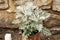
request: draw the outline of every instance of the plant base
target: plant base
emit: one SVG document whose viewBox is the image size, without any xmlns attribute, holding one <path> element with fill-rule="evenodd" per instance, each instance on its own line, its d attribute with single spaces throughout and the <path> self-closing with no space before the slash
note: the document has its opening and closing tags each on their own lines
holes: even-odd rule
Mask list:
<svg viewBox="0 0 60 40">
<path fill-rule="evenodd" d="M 40 40 L 40 33 L 36 33 L 36 34 L 26 39 L 29 40 Z"/>
</svg>

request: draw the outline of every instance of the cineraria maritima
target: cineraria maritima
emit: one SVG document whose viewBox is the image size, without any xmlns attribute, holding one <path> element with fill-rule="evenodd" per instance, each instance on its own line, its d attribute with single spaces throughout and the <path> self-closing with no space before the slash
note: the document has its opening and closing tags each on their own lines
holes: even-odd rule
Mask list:
<svg viewBox="0 0 60 40">
<path fill-rule="evenodd" d="M 50 31 L 43 26 L 43 20 L 44 20 L 49 17 L 50 17 L 50 13 L 47 12 L 42 10 L 42 9 L 36 6 L 34 6 L 32 2 L 28 2 L 26 3 L 24 4 L 26 5 L 17 6 L 16 11 L 16 19 L 12 21 L 14 22 L 11 23 L 16 24 L 20 24 L 19 29 L 23 29 L 24 30 L 23 35 L 26 37 L 28 37 L 32 35 L 32 32 L 38 30 L 38 32 L 41 32 L 47 36 L 51 35 Z"/>
</svg>

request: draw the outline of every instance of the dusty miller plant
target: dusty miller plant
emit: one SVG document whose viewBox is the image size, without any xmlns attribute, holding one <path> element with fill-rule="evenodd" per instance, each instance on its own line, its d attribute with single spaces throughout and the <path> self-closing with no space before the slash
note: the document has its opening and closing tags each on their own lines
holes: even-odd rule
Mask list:
<svg viewBox="0 0 60 40">
<path fill-rule="evenodd" d="M 25 5 L 17 6 L 16 11 L 16 19 L 12 21 L 14 22 L 11 23 L 16 24 L 20 24 L 19 29 L 23 29 L 24 30 L 23 35 L 25 38 L 29 37 L 33 35 L 35 34 L 33 32 L 37 30 L 39 31 L 37 32 L 42 32 L 43 34 L 47 36 L 51 35 L 50 31 L 43 26 L 43 20 L 44 20 L 50 16 L 50 13 L 48 13 L 44 11 L 40 8 L 36 6 L 34 6 L 32 2 L 29 2 L 25 3 Z M 24 40 L 25 40 L 25 39 L 24 38 Z"/>
</svg>

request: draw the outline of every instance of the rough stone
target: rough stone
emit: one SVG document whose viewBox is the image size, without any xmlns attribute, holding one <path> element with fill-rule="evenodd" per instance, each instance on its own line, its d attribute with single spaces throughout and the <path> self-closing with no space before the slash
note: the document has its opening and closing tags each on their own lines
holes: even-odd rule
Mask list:
<svg viewBox="0 0 60 40">
<path fill-rule="evenodd" d="M 51 6 L 52 0 L 35 0 L 33 1 L 34 5 L 36 5 L 42 8 L 43 9 L 50 9 L 52 5 Z"/>
<path fill-rule="evenodd" d="M 19 32 L 22 32 L 18 30 L 20 29 L 16 29 L 4 28 L 0 28 L 1 32 L 0 30 L 1 34 L 0 32 L 0 40 L 5 40 L 4 37 L 6 33 L 10 33 L 11 35 L 12 40 L 22 40 L 22 34 L 19 34 Z"/>
<path fill-rule="evenodd" d="M 53 1 L 51 0 L 35 0 L 33 1 L 35 5 L 40 6 L 47 5 L 51 3 Z"/>
<path fill-rule="evenodd" d="M 53 2 L 52 9 L 56 11 L 60 11 L 60 0 L 53 0 Z"/>
<path fill-rule="evenodd" d="M 51 16 L 47 19 L 44 21 L 44 25 L 49 28 L 50 27 L 59 27 L 60 25 L 60 13 L 53 13 L 55 12 L 51 13 Z"/>
<path fill-rule="evenodd" d="M 16 6 L 14 4 L 13 0 L 9 0 L 9 4 L 8 2 L 9 6 L 10 7 L 6 10 L 9 12 L 11 12 L 15 11 Z"/>
<path fill-rule="evenodd" d="M 17 25 L 13 25 L 12 22 L 15 18 L 15 13 L 11 13 L 4 11 L 0 11 L 0 27 L 4 27 L 11 28 L 18 28 L 18 26 Z"/>
<path fill-rule="evenodd" d="M 8 4 L 8 0 L 0 0 L 0 9 L 7 9 L 9 7 Z"/>
<path fill-rule="evenodd" d="M 33 1 L 31 0 L 15 0 L 14 3 L 16 5 L 21 5 L 27 3 L 25 2 Z"/>
<path fill-rule="evenodd" d="M 14 2 L 16 3 L 13 4 L 17 5 L 19 5 L 26 4 L 24 3 L 31 1 L 29 2 L 33 2 L 33 4 L 42 8 L 43 9 L 50 9 L 51 7 L 52 0 L 21 0 L 19 1 L 20 0 Z"/>
<path fill-rule="evenodd" d="M 50 4 L 48 5 L 41 6 L 42 9 L 51 9 L 51 6 L 53 5 Z"/>
<path fill-rule="evenodd" d="M 60 34 L 55 35 L 53 36 L 55 40 L 60 40 Z"/>
</svg>

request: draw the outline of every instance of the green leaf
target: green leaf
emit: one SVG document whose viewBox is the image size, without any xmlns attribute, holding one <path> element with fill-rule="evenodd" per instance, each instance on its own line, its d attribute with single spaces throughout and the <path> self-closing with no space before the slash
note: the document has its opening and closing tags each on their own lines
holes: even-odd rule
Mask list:
<svg viewBox="0 0 60 40">
<path fill-rule="evenodd" d="M 43 34 L 47 36 L 48 36 L 52 35 L 50 31 L 49 29 L 48 31 L 48 29 L 44 27 L 42 31 Z"/>
</svg>

